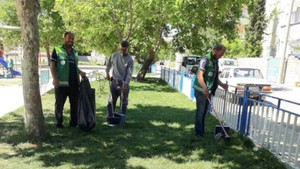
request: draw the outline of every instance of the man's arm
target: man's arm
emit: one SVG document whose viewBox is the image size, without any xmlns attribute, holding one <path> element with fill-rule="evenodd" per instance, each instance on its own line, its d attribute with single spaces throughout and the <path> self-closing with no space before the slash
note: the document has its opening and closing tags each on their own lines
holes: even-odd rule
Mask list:
<svg viewBox="0 0 300 169">
<path fill-rule="evenodd" d="M 52 53 L 50 65 L 50 69 L 53 79 L 53 84 L 56 89 L 59 85 L 59 82 L 56 75 L 56 68 L 57 58 L 57 54 L 55 48 L 54 49 Z"/>
<path fill-rule="evenodd" d="M 204 76 L 203 78 L 205 71 L 201 69 L 200 69 L 197 75 L 197 77 L 198 81 L 201 86 L 203 90 L 203 94 L 206 98 L 209 97 L 209 93 L 207 87 L 205 83 Z"/>
<path fill-rule="evenodd" d="M 126 92 L 127 89 L 129 85 L 130 81 L 132 77 L 134 66 L 134 62 L 132 59 L 132 63 L 131 61 L 128 66 L 126 71 L 127 73 L 126 79 L 122 87 L 122 91 L 123 93 Z"/>
<path fill-rule="evenodd" d="M 221 82 L 219 78 L 218 79 L 218 85 L 220 85 L 224 90 L 228 90 L 228 85 Z"/>
<path fill-rule="evenodd" d="M 128 68 L 126 72 L 127 72 L 127 76 L 125 82 L 126 85 L 129 85 L 130 81 L 131 80 L 134 68 L 134 61 L 130 62 L 130 64 L 128 66 Z"/>
<path fill-rule="evenodd" d="M 111 68 L 112 64 L 112 60 L 113 54 L 109 57 L 106 67 L 106 79 L 109 80 L 110 80 L 110 76 L 109 72 Z"/>
<path fill-rule="evenodd" d="M 78 68 L 79 73 L 82 78 L 86 76 L 86 73 L 82 71 Z"/>
</svg>

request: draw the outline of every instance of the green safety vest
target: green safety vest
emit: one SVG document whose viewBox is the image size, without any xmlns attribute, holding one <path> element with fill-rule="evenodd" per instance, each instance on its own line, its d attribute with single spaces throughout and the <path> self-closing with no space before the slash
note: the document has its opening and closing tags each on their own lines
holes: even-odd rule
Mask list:
<svg viewBox="0 0 300 169">
<path fill-rule="evenodd" d="M 55 48 L 57 55 L 56 73 L 56 75 L 59 81 L 59 86 L 69 86 L 69 56 L 68 56 L 66 51 L 65 50 L 62 46 L 58 46 L 60 47 L 55 47 Z M 73 50 L 74 52 L 76 67 L 78 64 L 78 52 L 75 50 Z M 79 71 L 77 66 L 76 72 L 77 70 L 78 81 L 79 83 Z"/>
<path fill-rule="evenodd" d="M 217 74 L 216 70 L 215 72 L 213 57 L 212 59 L 211 53 L 210 53 L 205 56 L 206 57 L 207 57 L 209 61 L 209 62 L 206 68 L 204 75 L 204 80 L 208 90 L 210 94 L 214 83 L 215 77 Z M 203 91 L 202 87 L 201 86 L 198 81 L 198 77 L 197 76 L 199 72 L 199 67 L 198 67 L 196 75 L 196 78 L 194 82 L 193 88 L 199 91 Z"/>
<path fill-rule="evenodd" d="M 11 58 L 8 62 L 7 66 L 9 67 L 7 68 L 13 68 L 14 64 L 12 59 Z"/>
</svg>

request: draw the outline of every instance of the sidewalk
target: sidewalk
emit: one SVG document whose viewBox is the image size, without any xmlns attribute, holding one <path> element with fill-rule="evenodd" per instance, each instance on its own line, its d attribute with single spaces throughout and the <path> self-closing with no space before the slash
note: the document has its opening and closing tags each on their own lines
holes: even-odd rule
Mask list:
<svg viewBox="0 0 300 169">
<path fill-rule="evenodd" d="M 24 105 L 23 94 L 23 86 L 13 85 L 11 86 L 0 86 L 0 117 L 8 113 L 12 112 L 20 107 Z M 51 76 L 47 84 L 43 85 L 40 85 L 40 92 L 41 96 L 43 95 L 54 88 L 52 82 L 53 80 Z M 83 65 L 78 67 L 87 73 L 89 73 L 95 70 L 100 70 L 104 71 L 104 67 L 96 66 L 85 66 Z M 49 67 L 46 68 L 49 69 Z"/>
<path fill-rule="evenodd" d="M 8 113 L 12 112 L 20 107 L 24 105 L 23 92 L 23 86 L 20 86 L 14 85 L 12 86 L 0 86 L 0 94 L 1 92 L 0 99 L 0 117 Z M 43 95 L 52 89 L 53 89 L 52 80 L 51 78 L 48 83 L 45 85 L 41 85 L 40 88 L 40 94 Z"/>
</svg>

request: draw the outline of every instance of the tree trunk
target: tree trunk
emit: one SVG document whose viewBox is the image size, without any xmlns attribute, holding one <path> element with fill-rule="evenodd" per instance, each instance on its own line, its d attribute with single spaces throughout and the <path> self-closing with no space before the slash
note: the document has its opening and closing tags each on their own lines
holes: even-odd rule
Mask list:
<svg viewBox="0 0 300 169">
<path fill-rule="evenodd" d="M 137 75 L 137 81 L 143 81 L 147 72 L 147 71 L 154 60 L 156 52 L 155 54 L 154 50 L 150 50 L 149 52 L 149 56 L 148 57 L 144 63 L 142 67 L 139 71 Z"/>
<path fill-rule="evenodd" d="M 49 67 L 50 65 L 50 52 L 49 43 L 47 42 L 46 41 L 45 46 L 46 52 L 48 64 Z"/>
<path fill-rule="evenodd" d="M 40 8 L 38 0 L 14 0 L 16 8 L 17 8 L 18 18 L 20 22 L 21 28 L 22 39 L 22 43 L 24 54 L 21 60 L 22 66 L 22 74 L 23 92 L 25 112 L 25 118 L 24 116 L 25 126 L 25 130 L 29 137 L 34 138 L 39 138 L 45 136 L 45 130 L 44 117 L 42 109 L 41 99 L 39 87 L 38 61 L 39 44 L 39 40 L 38 23 L 37 18 Z"/>
</svg>

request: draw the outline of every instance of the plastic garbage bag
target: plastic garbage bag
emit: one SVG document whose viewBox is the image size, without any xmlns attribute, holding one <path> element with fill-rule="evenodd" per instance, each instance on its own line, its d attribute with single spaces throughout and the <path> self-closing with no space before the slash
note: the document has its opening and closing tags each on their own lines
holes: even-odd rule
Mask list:
<svg viewBox="0 0 300 169">
<path fill-rule="evenodd" d="M 79 122 L 79 127 L 84 130 L 87 131 L 88 131 L 94 128 L 95 126 L 95 89 L 91 88 L 90 83 L 87 77 L 83 77 L 80 83 L 80 87 L 78 104 Z"/>
</svg>

